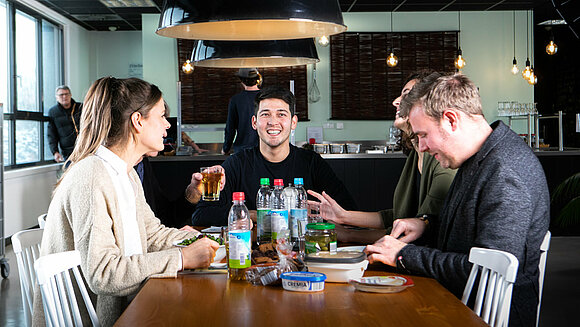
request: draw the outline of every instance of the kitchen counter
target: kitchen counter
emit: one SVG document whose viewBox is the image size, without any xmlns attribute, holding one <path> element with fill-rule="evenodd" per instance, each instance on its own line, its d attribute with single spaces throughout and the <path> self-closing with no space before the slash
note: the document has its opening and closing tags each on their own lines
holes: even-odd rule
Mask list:
<svg viewBox="0 0 580 327">
<path fill-rule="evenodd" d="M 401 158 L 407 158 L 401 151 L 395 151 L 397 152 L 392 152 L 376 154 L 359 153 L 357 154 L 321 154 L 322 158 L 331 160 L 334 159 L 378 159 Z M 197 154 L 189 156 L 161 156 L 150 158 L 150 161 L 156 162 L 159 161 L 223 161 L 229 157 L 229 155 L 224 155 L 215 153 L 213 154 Z"/>
</svg>

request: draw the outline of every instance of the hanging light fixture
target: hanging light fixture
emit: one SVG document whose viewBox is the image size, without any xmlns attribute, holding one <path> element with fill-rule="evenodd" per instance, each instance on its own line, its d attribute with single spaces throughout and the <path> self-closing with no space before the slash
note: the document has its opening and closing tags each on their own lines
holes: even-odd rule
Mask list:
<svg viewBox="0 0 580 327">
<path fill-rule="evenodd" d="M 515 37 L 516 37 L 515 28 L 515 11 L 512 12 L 513 35 L 513 49 L 514 55 L 512 68 L 511 69 L 511 73 L 514 75 L 516 75 L 519 71 L 515 54 L 515 46 L 516 42 Z"/>
<path fill-rule="evenodd" d="M 192 1 L 188 0 L 166 0 L 160 18 L 159 24 L 156 33 L 162 36 L 185 39 L 230 41 L 235 40 L 249 41 L 254 40 L 282 40 L 328 36 L 344 32 L 347 28 L 344 24 L 341 10 L 337 0 L 268 1 L 250 2 L 235 0 Z"/>
<path fill-rule="evenodd" d="M 557 53 L 558 49 L 558 47 L 556 43 L 554 42 L 553 27 L 548 26 L 548 27 L 545 28 L 550 30 L 550 42 L 547 44 L 545 49 L 547 54 L 550 55 L 554 55 Z"/>
<path fill-rule="evenodd" d="M 557 53 L 558 49 L 558 47 L 556 43 L 555 44 L 552 38 L 546 47 L 546 53 L 549 55 L 554 55 Z"/>
<path fill-rule="evenodd" d="M 185 74 L 189 74 L 193 73 L 194 69 L 194 67 L 190 60 L 188 59 L 182 66 L 182 70 Z"/>
<path fill-rule="evenodd" d="M 530 75 L 528 78 L 528 82 L 530 85 L 534 85 L 537 84 L 537 76 L 534 70 L 534 65 L 533 67 L 534 61 L 534 52 L 532 47 L 531 55 L 532 59 L 532 64 L 530 70 Z M 534 42 L 534 32 L 532 29 L 531 38 L 531 44 L 533 47 Z M 533 11 L 532 13 L 532 17 L 531 22 L 532 20 L 532 27 L 533 25 L 533 20 L 534 22 L 533 15 Z"/>
<path fill-rule="evenodd" d="M 308 39 L 288 40 L 248 41 L 215 41 L 199 40 L 195 41 L 194 48 L 192 55 L 192 61 L 197 66 L 203 67 L 226 68 L 276 67 L 280 67 L 312 64 L 319 61 L 313 37 Z"/>
<path fill-rule="evenodd" d="M 390 54 L 387 58 L 386 60 L 387 66 L 392 67 L 396 67 L 398 63 L 398 57 L 394 55 L 394 48 L 392 40 L 392 37 L 391 39 L 391 49 Z M 392 35 L 393 29 L 393 12 L 391 7 L 390 20 L 390 29 Z"/>
<path fill-rule="evenodd" d="M 318 44 L 323 47 L 327 47 L 330 43 L 330 40 L 328 36 L 324 35 L 318 39 Z"/>
<path fill-rule="evenodd" d="M 460 46 L 460 42 L 461 24 L 460 16 L 461 14 L 459 9 L 458 14 L 458 24 L 459 28 L 458 39 L 459 48 L 458 46 L 457 56 L 454 63 L 455 67 L 459 70 L 465 67 L 466 63 L 465 59 L 462 56 L 462 51 Z"/>
<path fill-rule="evenodd" d="M 526 54 L 527 52 L 526 66 L 524 70 L 522 72 L 522 76 L 525 80 L 529 80 L 529 77 L 531 73 L 531 66 L 529 58 L 529 11 L 527 11 L 526 14 Z"/>
</svg>

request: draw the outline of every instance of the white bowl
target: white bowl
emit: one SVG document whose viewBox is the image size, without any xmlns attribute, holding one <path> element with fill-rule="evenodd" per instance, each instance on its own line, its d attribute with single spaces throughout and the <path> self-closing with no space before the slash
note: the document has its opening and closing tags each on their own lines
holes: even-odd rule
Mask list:
<svg viewBox="0 0 580 327">
<path fill-rule="evenodd" d="M 333 263 L 307 262 L 308 270 L 311 272 L 317 272 L 325 274 L 327 277 L 326 282 L 348 283 L 352 279 L 358 279 L 362 277 L 368 265 L 368 260 L 364 260 L 357 263 L 345 263 L 341 264 Z"/>
</svg>

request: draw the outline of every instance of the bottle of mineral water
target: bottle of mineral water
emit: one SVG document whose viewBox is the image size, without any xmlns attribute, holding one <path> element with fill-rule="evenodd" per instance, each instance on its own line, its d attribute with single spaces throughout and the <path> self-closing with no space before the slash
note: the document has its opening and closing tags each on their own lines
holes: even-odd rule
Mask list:
<svg viewBox="0 0 580 327">
<path fill-rule="evenodd" d="M 294 178 L 295 192 L 295 200 L 293 201 L 293 205 L 290 210 L 290 213 L 292 225 L 292 242 L 297 242 L 300 235 L 304 236 L 306 231 L 307 217 L 307 202 L 308 198 L 307 193 L 303 186 L 303 178 Z"/>
<path fill-rule="evenodd" d="M 271 242 L 271 221 L 269 213 L 270 209 L 271 211 L 270 194 L 271 192 L 269 178 L 261 178 L 260 183 L 261 187 L 258 191 L 256 198 L 257 218 L 257 240 L 258 244 L 269 243 Z"/>
<path fill-rule="evenodd" d="M 289 237 L 288 210 L 285 205 L 284 191 L 283 186 L 283 179 L 274 179 L 274 188 L 271 193 L 270 199 L 271 203 L 271 208 L 270 213 L 272 232 L 272 242 L 277 243 L 279 237 Z"/>
<path fill-rule="evenodd" d="M 229 212 L 228 221 L 228 240 L 227 244 L 228 264 L 228 274 L 230 280 L 245 280 L 245 271 L 251 264 L 251 230 L 250 215 L 248 210 L 244 203 L 245 197 L 244 192 L 233 192 L 233 204 Z"/>
</svg>

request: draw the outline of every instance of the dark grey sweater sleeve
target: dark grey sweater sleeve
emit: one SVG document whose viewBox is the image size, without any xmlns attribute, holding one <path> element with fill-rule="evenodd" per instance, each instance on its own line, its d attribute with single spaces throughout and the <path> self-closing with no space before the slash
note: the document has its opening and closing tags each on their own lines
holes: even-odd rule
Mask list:
<svg viewBox="0 0 580 327">
<path fill-rule="evenodd" d="M 453 244 L 453 249 L 464 249 L 464 254 L 445 250 L 445 245 L 442 250 L 411 245 L 405 246 L 399 253 L 405 268 L 414 273 L 422 274 L 436 279 L 457 296 L 461 295 L 472 265 L 468 260 L 469 248 L 474 247 L 479 247 L 503 250 L 514 254 L 520 262 L 526 261 L 527 236 L 533 217 L 537 215 L 534 203 L 534 186 L 519 173 L 503 166 L 503 170 L 494 170 L 493 177 L 478 180 L 477 194 L 467 194 L 468 199 L 463 202 L 456 212 L 452 228 L 454 232 L 450 233 L 446 244 Z M 440 237 L 443 231 L 439 231 Z"/>
</svg>

